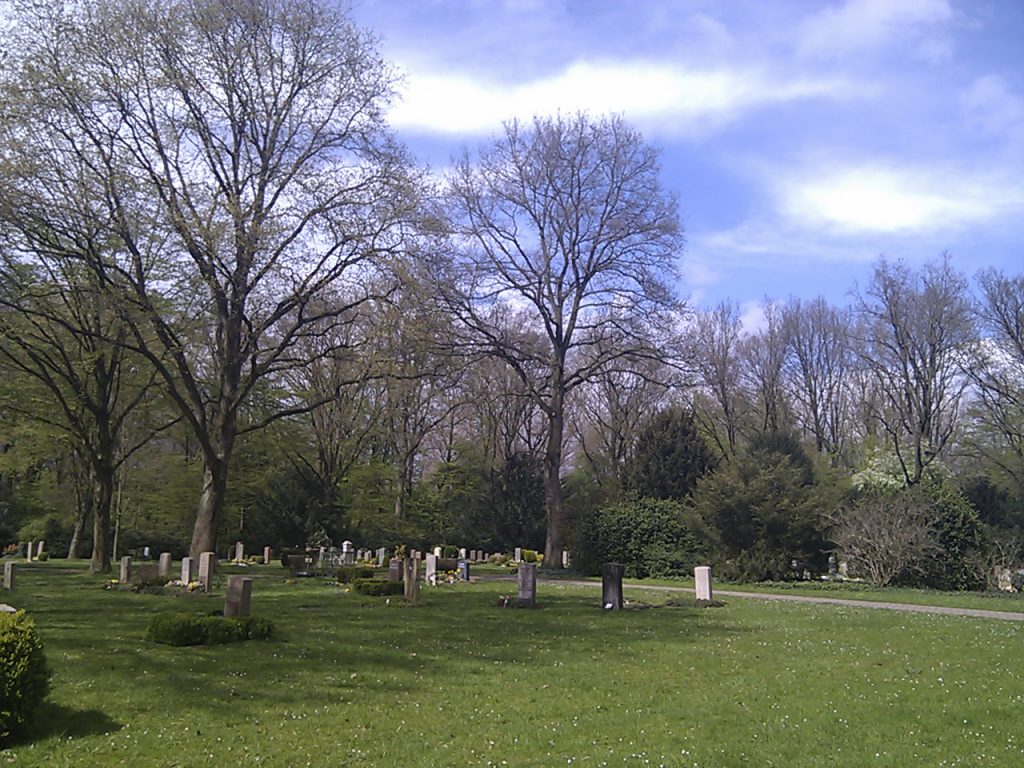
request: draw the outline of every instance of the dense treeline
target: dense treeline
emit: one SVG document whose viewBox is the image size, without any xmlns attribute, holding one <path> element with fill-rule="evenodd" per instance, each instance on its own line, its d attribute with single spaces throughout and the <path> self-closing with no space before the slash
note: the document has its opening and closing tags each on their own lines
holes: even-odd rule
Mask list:
<svg viewBox="0 0 1024 768">
<path fill-rule="evenodd" d="M 738 305 L 687 308 L 673 295 L 683 245 L 675 198 L 659 184 L 657 154 L 621 118 L 558 116 L 511 124 L 475 156 L 466 153 L 436 188 L 393 139 L 383 119 L 395 79 L 368 35 L 328 4 L 260 0 L 229 5 L 203 0 L 167 3 L 36 3 L 20 12 L 0 70 L 6 110 L 0 118 L 0 541 L 46 540 L 51 554 L 91 555 L 94 570 L 107 570 L 114 554 L 139 547 L 194 553 L 241 539 L 253 547 L 349 538 L 367 546 L 452 543 L 488 550 L 543 549 L 550 564 L 568 547 L 584 571 L 617 557 L 638 575 L 674 575 L 704 561 L 733 578 L 790 578 L 828 572 L 830 554 L 880 584 L 896 580 L 955 588 L 977 587 L 1020 560 L 1024 510 L 1024 277 L 985 272 L 969 281 L 946 255 L 917 268 L 882 258 L 848 307 L 798 299 L 765 301 L 763 327 L 744 330 Z"/>
</svg>

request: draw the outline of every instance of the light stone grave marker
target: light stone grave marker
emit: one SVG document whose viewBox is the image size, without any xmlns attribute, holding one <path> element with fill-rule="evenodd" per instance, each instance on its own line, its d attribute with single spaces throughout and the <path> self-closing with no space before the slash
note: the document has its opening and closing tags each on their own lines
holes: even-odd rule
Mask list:
<svg viewBox="0 0 1024 768">
<path fill-rule="evenodd" d="M 41 539 L 37 544 L 36 555 L 36 559 L 40 558 L 44 551 L 45 546 L 45 542 Z"/>
<path fill-rule="evenodd" d="M 425 579 L 428 584 L 432 586 L 436 586 L 437 580 L 437 565 L 438 555 L 431 553 L 426 555 L 425 570 Z"/>
<path fill-rule="evenodd" d="M 208 551 L 200 554 L 199 560 L 198 579 L 202 586 L 204 592 L 211 592 L 213 579 L 215 574 L 216 560 L 216 553 Z"/>
<path fill-rule="evenodd" d="M 523 562 L 518 565 L 518 599 L 520 607 L 536 608 L 536 564 Z"/>
<path fill-rule="evenodd" d="M 5 590 L 12 591 L 15 589 L 16 576 L 15 573 L 16 570 L 14 561 L 6 561 L 4 567 L 3 586 Z"/>
<path fill-rule="evenodd" d="M 237 562 L 243 562 L 245 558 L 244 543 L 238 540 L 235 545 L 235 549 L 234 560 Z"/>
<path fill-rule="evenodd" d="M 514 561 L 518 562 L 522 561 L 522 548 L 516 547 L 514 551 Z"/>
<path fill-rule="evenodd" d="M 695 583 L 695 594 L 696 600 L 708 602 L 712 601 L 711 569 L 707 566 L 699 566 L 694 569 Z"/>
<path fill-rule="evenodd" d="M 33 558 L 33 551 L 34 541 L 29 541 L 27 547 L 26 554 L 26 558 L 28 562 L 32 562 Z"/>
<path fill-rule="evenodd" d="M 266 545 L 263 550 L 263 565 L 269 565 L 272 560 L 272 548 Z"/>
<path fill-rule="evenodd" d="M 418 579 L 418 570 L 419 562 L 416 558 L 408 557 L 403 560 L 405 578 L 404 591 L 405 598 L 410 604 L 415 605 L 418 603 L 420 591 Z"/>
<path fill-rule="evenodd" d="M 129 556 L 123 556 L 120 562 L 119 582 L 125 584 L 129 583 L 131 579 L 132 567 L 132 558 Z"/>
<path fill-rule="evenodd" d="M 164 552 L 159 555 L 158 570 L 159 576 L 165 578 L 169 577 L 172 569 L 172 555 L 168 552 Z"/>
<path fill-rule="evenodd" d="M 191 557 L 187 556 L 182 559 L 180 580 L 187 585 L 196 580 L 197 564 L 196 560 Z"/>
</svg>

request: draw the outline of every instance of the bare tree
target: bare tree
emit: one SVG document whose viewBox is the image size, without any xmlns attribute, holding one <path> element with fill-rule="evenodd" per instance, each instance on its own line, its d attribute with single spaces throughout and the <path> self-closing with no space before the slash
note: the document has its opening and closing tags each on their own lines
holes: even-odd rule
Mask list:
<svg viewBox="0 0 1024 768">
<path fill-rule="evenodd" d="M 386 132 L 382 118 L 395 79 L 376 54 L 373 41 L 333 6 L 318 0 L 250 0 L 240 3 L 186 0 L 66 4 L 56 1 L 30 4 L 18 20 L 17 130 L 9 135 L 36 164 L 20 181 L 38 211 L 68 202 L 47 194 L 46 179 L 74 174 L 91 190 L 76 212 L 101 226 L 115 254 L 89 264 L 118 288 L 117 303 L 133 319 L 133 344 L 153 362 L 202 449 L 204 478 L 191 545 L 192 553 L 215 548 L 233 449 L 240 430 L 258 428 L 281 413 L 241 426 L 239 412 L 260 383 L 299 363 L 296 342 L 345 309 L 320 298 L 339 283 L 362 284 L 384 256 L 398 247 L 411 199 L 405 157 Z M 199 350 L 187 340 L 197 329 L 209 334 L 209 347 Z M 351 291 L 354 303 L 368 298 Z"/>
<path fill-rule="evenodd" d="M 722 301 L 715 308 L 697 313 L 692 340 L 693 347 L 692 356 L 705 397 L 695 400 L 695 412 L 723 456 L 728 459 L 735 455 L 737 449 L 741 422 L 747 409 L 747 398 L 743 389 L 741 343 L 742 326 L 738 305 L 730 301 Z M 702 408 L 701 402 L 708 404 Z"/>
<path fill-rule="evenodd" d="M 979 274 L 978 281 L 983 294 L 979 310 L 981 323 L 989 335 L 978 347 L 971 374 L 979 407 L 975 409 L 983 430 L 977 442 L 982 453 L 1011 479 L 1019 490 L 1024 491 L 1024 276 L 1009 277 L 993 269 Z"/>
<path fill-rule="evenodd" d="M 961 398 L 967 383 L 963 370 L 969 346 L 976 340 L 974 321 L 964 278 L 953 270 L 947 255 L 939 261 L 926 265 L 916 274 L 903 265 L 880 260 L 867 290 L 856 297 L 864 335 L 858 348 L 861 364 L 871 373 L 883 398 L 872 414 L 890 438 L 908 484 L 913 485 L 921 480 L 924 469 L 940 455 L 952 436 L 957 423 Z"/>
<path fill-rule="evenodd" d="M 498 357 L 514 370 L 547 419 L 547 433 L 544 459 L 547 529 L 544 563 L 556 568 L 561 561 L 564 526 L 560 473 L 562 464 L 567 394 L 599 373 L 632 356 L 659 356 L 646 331 L 675 306 L 669 287 L 676 274 L 675 260 L 682 245 L 676 202 L 661 186 L 657 153 L 619 117 L 596 119 L 580 115 L 535 119 L 530 126 L 510 121 L 501 137 L 482 150 L 475 164 L 466 153 L 450 177 L 452 232 L 460 250 L 456 273 L 448 277 L 455 289 L 446 292 L 448 307 L 467 329 L 475 349 Z"/>
<path fill-rule="evenodd" d="M 832 307 L 821 297 L 808 302 L 793 298 L 782 312 L 788 341 L 788 351 L 783 370 L 787 390 L 795 406 L 794 410 L 806 434 L 813 436 L 817 450 L 832 457 L 833 463 L 837 462 L 850 436 L 852 351 L 849 342 L 852 317 L 850 311 Z"/>
<path fill-rule="evenodd" d="M 926 500 L 911 489 L 904 489 L 892 495 L 877 494 L 869 496 L 852 505 L 841 509 L 827 517 L 831 537 L 841 552 L 852 560 L 856 568 L 865 570 L 873 586 L 879 587 L 887 585 L 904 570 L 918 568 L 926 556 L 938 550 L 938 535 L 935 529 L 932 510 Z"/>
<path fill-rule="evenodd" d="M 762 304 L 766 327 L 742 340 L 741 353 L 743 376 L 749 391 L 756 394 L 757 403 L 760 409 L 760 431 L 765 432 L 777 432 L 789 426 L 790 416 L 786 392 L 783 386 L 783 367 L 785 362 L 788 342 L 788 330 L 780 310 L 774 302 L 766 299 Z"/>
<path fill-rule="evenodd" d="M 585 386 L 578 389 L 574 403 L 572 427 L 576 441 L 598 484 L 620 490 L 625 487 L 625 463 L 641 428 L 650 417 L 659 411 L 665 400 L 674 377 L 668 366 L 653 360 L 643 360 L 636 370 L 613 370 L 604 372 Z"/>
</svg>

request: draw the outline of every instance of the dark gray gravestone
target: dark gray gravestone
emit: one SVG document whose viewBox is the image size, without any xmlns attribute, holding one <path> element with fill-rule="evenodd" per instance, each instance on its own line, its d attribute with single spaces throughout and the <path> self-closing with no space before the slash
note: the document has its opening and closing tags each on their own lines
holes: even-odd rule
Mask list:
<svg viewBox="0 0 1024 768">
<path fill-rule="evenodd" d="M 607 610 L 621 610 L 623 606 L 623 592 L 622 581 L 624 573 L 624 565 L 617 563 L 604 563 L 601 568 L 602 576 L 602 606 Z"/>
<path fill-rule="evenodd" d="M 401 558 L 392 558 L 389 562 L 388 580 L 392 582 L 402 582 L 402 571 L 403 563 Z"/>
<path fill-rule="evenodd" d="M 228 577 L 224 614 L 225 617 L 245 617 L 250 615 L 252 579 L 238 575 L 233 575 Z"/>
<path fill-rule="evenodd" d="M 536 564 L 532 563 L 521 562 L 518 566 L 518 598 L 520 607 L 536 608 Z"/>
</svg>

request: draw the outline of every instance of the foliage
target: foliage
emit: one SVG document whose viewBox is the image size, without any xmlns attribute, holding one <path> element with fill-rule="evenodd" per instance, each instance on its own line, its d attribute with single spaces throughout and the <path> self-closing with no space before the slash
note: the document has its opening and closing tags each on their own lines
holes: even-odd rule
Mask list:
<svg viewBox="0 0 1024 768">
<path fill-rule="evenodd" d="M 357 566 L 342 566 L 338 568 L 335 574 L 336 580 L 341 583 L 350 583 L 357 580 L 370 579 L 374 578 L 375 568 L 368 566 L 355 565 Z"/>
<path fill-rule="evenodd" d="M 676 407 L 664 410 L 654 415 L 636 437 L 636 443 L 626 462 L 624 473 L 626 490 L 638 497 L 665 499 L 682 499 L 691 493 L 698 479 L 714 469 L 717 460 L 699 432 L 691 412 Z"/>
<path fill-rule="evenodd" d="M 8 736 L 30 721 L 49 692 L 51 672 L 47 664 L 44 648 L 33 622 L 23 609 L 12 613 L 0 613 L 0 739 Z"/>
<path fill-rule="evenodd" d="M 271 638 L 274 632 L 274 624 L 269 620 L 257 617 L 228 618 L 221 616 L 186 614 L 161 614 L 153 618 L 147 629 L 147 639 L 159 643 L 176 646 L 213 645 L 249 640 L 266 640 Z"/>
<path fill-rule="evenodd" d="M 919 583 L 927 587 L 944 590 L 971 590 L 983 588 L 985 584 L 985 575 L 978 567 L 978 555 L 985 546 L 982 526 L 976 512 L 964 494 L 951 481 L 941 478 L 923 480 L 921 484 L 929 509 L 936 535 L 937 549 L 926 554 L 919 570 L 908 575 L 906 583 L 914 585 Z"/>
<path fill-rule="evenodd" d="M 751 444 L 750 449 L 699 482 L 689 504 L 711 534 L 709 540 L 715 555 L 715 573 L 732 580 L 797 579 L 803 571 L 820 572 L 827 566 L 827 544 L 819 518 L 819 511 L 834 506 L 839 487 L 835 482 L 818 482 L 814 468 L 798 442 L 790 438 L 770 435 Z"/>
<path fill-rule="evenodd" d="M 632 577 L 675 577 L 690 574 L 698 561 L 700 553 L 683 506 L 677 501 L 634 497 L 620 503 L 607 505 L 595 511 L 579 529 L 578 540 L 573 551 L 573 566 L 585 574 L 597 574 L 604 562 L 618 562 L 624 564 L 626 575 Z"/>
<path fill-rule="evenodd" d="M 538 554 L 536 550 L 528 549 L 522 549 L 521 552 L 522 561 L 529 563 L 536 563 L 538 560 Z"/>
<path fill-rule="evenodd" d="M 405 592 L 403 582 L 378 579 L 359 579 L 353 582 L 354 589 L 360 594 L 372 596 L 382 596 L 401 595 Z"/>
</svg>

